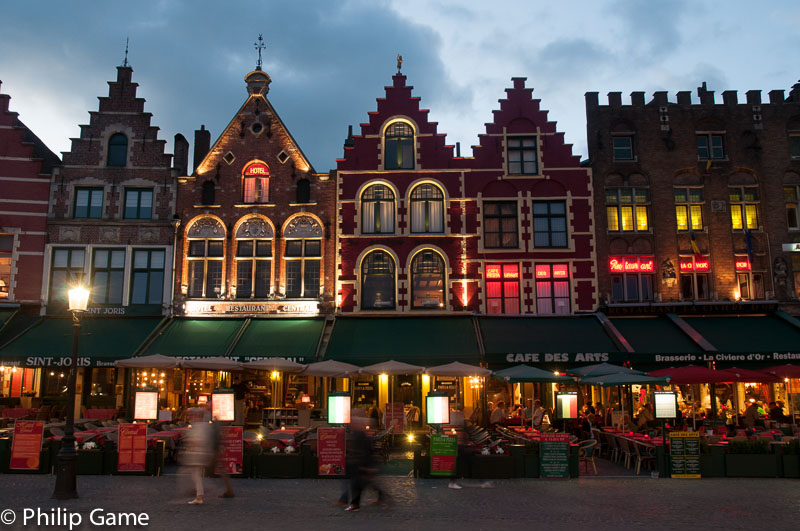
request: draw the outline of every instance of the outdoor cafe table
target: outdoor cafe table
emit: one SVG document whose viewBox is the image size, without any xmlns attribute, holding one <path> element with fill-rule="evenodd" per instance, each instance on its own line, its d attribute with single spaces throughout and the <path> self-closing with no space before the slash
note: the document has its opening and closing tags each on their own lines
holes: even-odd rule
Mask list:
<svg viewBox="0 0 800 531">
<path fill-rule="evenodd" d="M 27 416 L 37 414 L 39 409 L 33 408 L 6 408 L 0 416 L 7 418 L 16 419 Z"/>
<path fill-rule="evenodd" d="M 115 418 L 117 410 L 115 409 L 101 409 L 90 409 L 86 410 L 85 414 L 85 418 L 89 419 L 100 420 L 112 420 Z"/>
</svg>

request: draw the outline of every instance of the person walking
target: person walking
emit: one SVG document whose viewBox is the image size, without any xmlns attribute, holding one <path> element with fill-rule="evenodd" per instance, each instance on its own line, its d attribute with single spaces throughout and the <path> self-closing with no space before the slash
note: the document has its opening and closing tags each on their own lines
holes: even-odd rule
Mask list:
<svg viewBox="0 0 800 531">
<path fill-rule="evenodd" d="M 372 442 L 365 430 L 367 419 L 359 417 L 352 417 L 350 426 L 352 437 L 352 459 L 348 464 L 352 464 L 354 469 L 350 485 L 350 503 L 344 510 L 348 512 L 358 512 L 360 508 L 361 496 L 367 488 L 371 487 L 378 493 L 377 504 L 386 503 L 387 496 L 374 480 L 377 473 L 377 466 L 373 459 Z"/>
<path fill-rule="evenodd" d="M 209 422 L 210 415 L 207 410 L 200 408 L 192 408 L 187 413 L 186 417 L 191 427 L 186 433 L 184 441 L 185 447 L 181 457 L 181 464 L 189 469 L 195 488 L 195 497 L 187 503 L 196 506 L 204 503 L 204 492 L 203 477 L 205 470 L 211 463 L 214 457 L 213 438 L 212 428 Z"/>
</svg>

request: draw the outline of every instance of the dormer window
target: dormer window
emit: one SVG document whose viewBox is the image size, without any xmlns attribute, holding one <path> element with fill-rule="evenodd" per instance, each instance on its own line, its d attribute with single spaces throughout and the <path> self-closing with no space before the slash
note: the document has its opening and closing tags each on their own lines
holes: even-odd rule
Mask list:
<svg viewBox="0 0 800 531">
<path fill-rule="evenodd" d="M 414 130 L 410 125 L 404 122 L 394 122 L 388 126 L 385 132 L 384 145 L 384 164 L 386 170 L 407 169 L 414 169 L 415 165 L 414 154 Z"/>
<path fill-rule="evenodd" d="M 108 143 L 107 166 L 112 167 L 125 167 L 127 162 L 127 154 L 128 140 L 126 135 L 121 133 L 116 133 L 111 136 Z"/>
<path fill-rule="evenodd" d="M 247 166 L 243 173 L 243 203 L 267 203 L 269 198 L 269 177 L 270 173 L 269 168 L 265 163 L 256 162 Z"/>
</svg>

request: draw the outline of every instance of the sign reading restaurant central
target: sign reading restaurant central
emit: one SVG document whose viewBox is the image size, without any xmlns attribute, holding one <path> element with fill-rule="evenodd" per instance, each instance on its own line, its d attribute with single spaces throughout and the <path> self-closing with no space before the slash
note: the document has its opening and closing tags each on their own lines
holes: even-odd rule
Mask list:
<svg viewBox="0 0 800 531">
<path fill-rule="evenodd" d="M 223 314 L 283 314 L 306 315 L 315 315 L 319 313 L 317 301 L 275 301 L 253 302 L 218 302 L 196 301 L 187 301 L 185 311 L 187 315 L 212 314 L 216 315 Z"/>
</svg>

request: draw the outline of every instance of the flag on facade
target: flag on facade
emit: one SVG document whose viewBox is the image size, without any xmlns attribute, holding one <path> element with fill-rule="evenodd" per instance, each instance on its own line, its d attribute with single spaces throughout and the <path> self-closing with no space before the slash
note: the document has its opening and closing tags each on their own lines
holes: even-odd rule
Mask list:
<svg viewBox="0 0 800 531">
<path fill-rule="evenodd" d="M 707 162 L 705 170 L 706 174 L 710 174 L 710 170 L 712 165 L 712 160 L 709 159 Z"/>
<path fill-rule="evenodd" d="M 694 231 L 690 231 L 690 243 L 696 259 L 699 260 L 703 258 L 703 256 L 697 243 L 696 240 Z"/>
<path fill-rule="evenodd" d="M 747 255 L 748 257 L 748 261 L 752 268 L 753 257 L 752 254 L 752 246 L 751 229 L 745 229 L 744 231 L 745 235 Z"/>
</svg>

